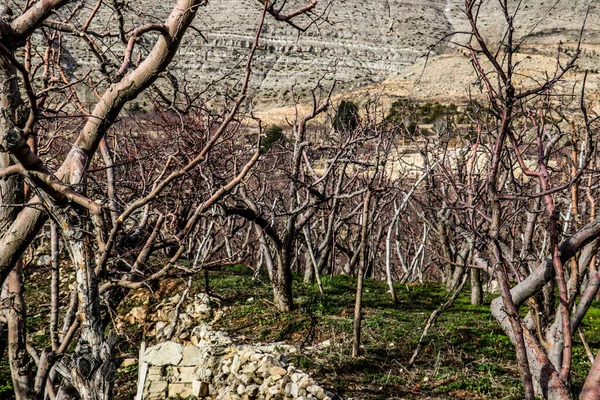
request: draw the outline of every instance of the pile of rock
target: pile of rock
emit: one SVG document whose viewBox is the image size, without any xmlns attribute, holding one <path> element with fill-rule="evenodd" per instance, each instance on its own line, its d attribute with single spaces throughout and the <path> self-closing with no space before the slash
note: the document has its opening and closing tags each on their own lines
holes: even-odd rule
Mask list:
<svg viewBox="0 0 600 400">
<path fill-rule="evenodd" d="M 134 307 L 125 315 L 117 319 L 117 328 L 123 329 L 126 324 L 130 325 L 135 324 L 144 329 L 147 337 L 153 338 L 155 342 L 161 342 L 167 340 L 171 340 L 182 343 L 190 340 L 190 331 L 204 321 L 219 318 L 222 314 L 221 310 L 213 310 L 211 306 L 211 299 L 206 293 L 199 293 L 182 299 L 182 295 L 178 294 L 162 299 L 158 304 L 150 304 L 147 298 L 141 305 Z"/>
<path fill-rule="evenodd" d="M 166 303 L 162 302 L 158 305 L 154 320 L 157 321 L 153 331 L 158 342 L 173 337 L 183 340 L 187 340 L 189 331 L 200 322 L 211 318 L 211 309 L 209 296 L 204 293 L 199 293 L 188 300 L 187 304 L 182 312 L 176 315 L 177 320 L 174 325 L 173 320 L 176 314 L 175 309 L 181 298 L 180 294 L 166 300 Z"/>
<path fill-rule="evenodd" d="M 288 364 L 287 354 L 297 351 L 290 345 L 278 344 L 250 346 L 239 346 L 233 345 L 230 338 L 222 332 L 212 331 L 206 326 L 198 326 L 192 333 L 192 343 L 185 345 L 170 341 L 165 342 L 149 348 L 143 352 L 140 369 L 143 392 L 143 399 L 164 399 L 168 397 L 190 397 L 223 400 L 248 400 L 252 399 L 271 400 L 297 399 L 301 400 L 314 399 L 322 400 L 340 398 L 319 385 L 307 374 Z"/>
</svg>

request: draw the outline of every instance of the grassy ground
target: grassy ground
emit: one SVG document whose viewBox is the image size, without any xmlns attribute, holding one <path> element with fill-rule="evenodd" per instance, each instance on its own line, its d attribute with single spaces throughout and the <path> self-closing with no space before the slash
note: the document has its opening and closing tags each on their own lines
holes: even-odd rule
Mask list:
<svg viewBox="0 0 600 400">
<path fill-rule="evenodd" d="M 468 290 L 459 297 L 454 306 L 441 315 L 428 337 L 414 366 L 407 367 L 428 315 L 447 299 L 448 293 L 438 284 L 396 286 L 399 304 L 393 305 L 385 283 L 366 280 L 364 297 L 363 344 L 362 355 L 356 359 L 350 358 L 353 310 L 355 298 L 355 281 L 349 277 L 322 278 L 326 297 L 321 296 L 315 286 L 305 284 L 297 277 L 293 283 L 297 309 L 289 314 L 277 313 L 271 301 L 271 291 L 266 279 L 253 280 L 251 270 L 242 266 L 236 266 L 209 273 L 210 292 L 224 314 L 213 326 L 228 332 L 238 343 L 247 343 L 284 341 L 302 350 L 289 361 L 312 374 L 321 383 L 345 398 L 366 399 L 522 399 L 522 387 L 516 366 L 513 346 L 494 321 L 489 311 L 489 295 L 482 306 L 469 305 Z M 29 316 L 30 341 L 39 349 L 47 345 L 47 290 L 48 280 L 42 270 L 26 277 L 31 284 L 26 294 Z M 133 324 L 119 329 L 118 356 L 123 359 L 135 358 L 144 333 L 140 326 Z M 115 399 L 132 399 L 135 395 L 137 368 L 135 364 L 118 370 Z M 594 352 L 600 347 L 600 312 L 595 304 L 586 317 L 582 327 Z M 590 364 L 576 336 L 574 351 L 574 387 L 581 387 Z M 4 356 L 0 361 L 0 399 L 13 399 L 8 366 Z M 185 282 L 162 282 L 149 303 L 157 303 L 164 297 L 180 292 Z M 138 293 L 125 299 L 118 314 L 124 314 L 142 302 L 144 297 Z M 197 276 L 190 295 L 204 291 L 204 276 Z"/>
<path fill-rule="evenodd" d="M 441 315 L 428 337 L 417 361 L 411 369 L 406 367 L 420 336 L 427 317 L 446 299 L 447 292 L 435 284 L 397 286 L 399 305 L 393 305 L 385 283 L 367 280 L 364 293 L 363 354 L 354 360 L 350 357 L 355 284 L 354 280 L 343 276 L 323 280 L 326 298 L 322 297 L 315 288 L 296 279 L 294 288 L 297 308 L 292 314 L 275 313 L 271 300 L 271 293 L 267 284 L 251 280 L 251 271 L 243 268 L 231 268 L 220 272 L 211 272 L 211 289 L 224 298 L 227 308 L 222 318 L 214 327 L 227 331 L 243 343 L 282 341 L 304 348 L 301 353 L 292 360 L 297 366 L 313 373 L 316 379 L 346 398 L 361 399 L 514 399 L 521 398 L 521 385 L 515 362 L 513 347 L 491 316 L 488 308 L 490 299 L 482 306 L 471 306 L 466 293 L 460 297 L 452 308 Z M 330 346 L 318 346 L 324 342 Z"/>
</svg>

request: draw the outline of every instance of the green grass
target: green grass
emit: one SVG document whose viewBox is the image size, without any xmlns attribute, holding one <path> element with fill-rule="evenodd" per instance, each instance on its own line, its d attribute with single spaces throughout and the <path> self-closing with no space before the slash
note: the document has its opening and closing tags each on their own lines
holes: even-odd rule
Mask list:
<svg viewBox="0 0 600 400">
<path fill-rule="evenodd" d="M 453 307 L 441 315 L 435 327 L 431 330 L 419 357 L 412 368 L 407 368 L 408 361 L 418 341 L 427 318 L 447 297 L 447 292 L 439 284 L 405 285 L 396 287 L 399 303 L 394 305 L 384 283 L 367 279 L 363 298 L 364 314 L 362 334 L 363 354 L 357 359 L 350 358 L 353 310 L 355 299 L 355 280 L 346 276 L 322 277 L 326 297 L 320 295 L 315 285 L 304 284 L 298 276 L 294 280 L 294 292 L 297 308 L 291 314 L 281 314 L 274 310 L 270 288 L 265 282 L 252 280 L 252 271 L 246 268 L 234 267 L 210 273 L 211 289 L 225 299 L 227 307 L 222 318 L 215 327 L 229 332 L 240 341 L 251 342 L 285 341 L 298 346 L 318 348 L 318 344 L 329 340 L 330 346 L 320 350 L 305 350 L 292 360 L 297 366 L 311 372 L 317 379 L 343 396 L 364 399 L 391 399 L 428 398 L 445 399 L 497 398 L 516 399 L 521 398 L 521 383 L 516 367 L 513 347 L 489 312 L 489 300 L 482 306 L 469 305 L 468 293 L 461 295 Z"/>
<path fill-rule="evenodd" d="M 227 309 L 215 328 L 226 330 L 243 342 L 285 341 L 296 346 L 313 347 L 328 340 L 332 345 L 322 350 L 304 350 L 292 360 L 297 366 L 310 372 L 319 380 L 342 396 L 364 399 L 419 399 L 423 398 L 444 399 L 522 399 L 522 384 L 516 365 L 514 348 L 489 311 L 489 304 L 494 296 L 488 294 L 482 306 L 470 305 L 468 286 L 451 308 L 442 314 L 429 334 L 414 367 L 408 368 L 408 361 L 418 342 L 424 325 L 430 313 L 447 299 L 448 293 L 440 284 L 398 285 L 396 289 L 399 302 L 394 305 L 384 283 L 367 279 L 363 298 L 364 316 L 362 327 L 363 354 L 357 359 L 350 358 L 353 310 L 355 298 L 355 280 L 346 276 L 322 277 L 326 297 L 320 295 L 315 285 L 304 284 L 299 277 L 295 277 L 294 288 L 296 310 L 289 314 L 278 313 L 273 307 L 271 290 L 265 277 L 260 280 L 252 280 L 252 270 L 237 266 L 210 273 L 211 289 L 224 298 Z M 573 364 L 573 387 L 581 387 L 590 364 L 579 338 L 575 337 Z M 600 346 L 600 311 L 595 304 L 589 311 L 583 324 L 587 339 L 595 352 Z"/>
<path fill-rule="evenodd" d="M 283 341 L 302 349 L 290 359 L 294 365 L 312 374 L 316 380 L 345 398 L 370 399 L 522 399 L 522 385 L 516 366 L 513 346 L 489 312 L 490 295 L 481 306 L 470 305 L 468 287 L 451 308 L 441 315 L 427 337 L 416 363 L 409 369 L 408 362 L 416 346 L 428 315 L 448 298 L 448 294 L 440 284 L 400 285 L 396 287 L 399 304 L 393 305 L 385 283 L 366 279 L 363 299 L 362 355 L 354 359 L 350 357 L 356 282 L 351 278 L 344 276 L 322 278 L 326 296 L 322 296 L 315 285 L 304 283 L 295 275 L 293 288 L 296 308 L 292 313 L 277 313 L 272 302 L 272 292 L 266 275 L 253 280 L 253 270 L 238 264 L 209 272 L 209 284 L 215 307 L 219 307 L 223 314 L 214 327 L 227 331 L 239 343 L 274 342 Z M 37 284 L 30 286 L 27 293 L 29 341 L 38 349 L 46 347 L 49 340 L 47 328 L 48 308 L 46 301 L 43 274 L 39 274 Z M 133 307 L 146 303 L 152 305 L 180 290 L 180 282 L 163 282 L 155 295 L 126 297 L 117 312 L 124 315 Z M 135 323 L 121 327 L 117 352 L 119 357 L 135 357 L 145 328 Z M 600 304 L 594 304 L 581 325 L 594 352 L 600 348 Z M 573 387 L 580 388 L 591 365 L 577 335 L 573 352 Z M 135 391 L 136 365 L 119 369 L 116 384 L 116 399 L 128 399 Z M 0 399 L 12 399 L 12 389 L 6 357 L 0 361 Z M 204 276 L 200 273 L 193 282 L 190 297 L 205 290 Z"/>
</svg>

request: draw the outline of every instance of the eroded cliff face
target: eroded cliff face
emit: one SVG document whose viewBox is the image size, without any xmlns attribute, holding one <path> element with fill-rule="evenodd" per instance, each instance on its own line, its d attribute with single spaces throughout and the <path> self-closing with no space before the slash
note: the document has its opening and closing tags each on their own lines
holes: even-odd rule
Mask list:
<svg viewBox="0 0 600 400">
<path fill-rule="evenodd" d="M 367 2 L 355 0 L 321 0 L 315 14 L 322 15 L 322 21 L 301 34 L 290 26 L 267 17 L 256 56 L 251 82 L 252 94 L 264 104 L 281 105 L 291 102 L 290 89 L 310 89 L 321 78 L 339 81 L 343 91 L 353 91 L 382 82 L 407 82 L 407 74 L 421 75 L 406 68 L 423 64 L 426 56 L 434 71 L 436 89 L 426 89 L 414 76 L 408 80 L 411 91 L 420 86 L 426 95 L 432 97 L 448 95 L 448 88 L 459 85 L 462 92 L 467 82 L 457 83 L 456 71 L 444 71 L 445 68 L 468 68 L 468 62 L 456 64 L 455 56 L 468 60 L 457 46 L 447 42 L 432 47 L 442 37 L 456 31 L 467 31 L 469 27 L 461 10 L 465 0 L 372 0 Z M 231 90 L 243 77 L 244 64 L 253 42 L 261 11 L 261 4 L 255 0 L 214 0 L 198 10 L 199 15 L 194 24 L 197 33 L 191 30 L 170 70 L 179 78 L 180 86 L 192 91 L 203 89 L 216 80 L 215 91 Z M 515 37 L 529 36 L 521 48 L 526 52 L 554 57 L 558 42 L 574 43 L 581 27 L 589 0 L 559 1 L 523 0 L 517 15 Z M 134 28 L 142 23 L 164 21 L 173 6 L 173 1 L 147 0 L 127 3 L 124 24 L 126 29 Z M 479 13 L 480 28 L 490 41 L 499 42 L 505 27 L 504 18 L 494 1 L 485 1 Z M 589 13 L 584 40 L 588 47 L 581 61 L 584 68 L 595 68 L 600 18 L 594 8 Z M 66 39 L 75 75 L 82 74 L 99 63 L 82 41 Z M 94 29 L 114 31 L 119 28 L 113 12 L 108 7 L 103 10 L 103 20 Z M 111 51 L 117 61 L 124 50 L 124 44 L 106 41 L 102 44 Z M 138 48 L 142 53 L 152 45 L 153 39 L 150 33 L 140 41 Z M 307 2 L 300 0 L 289 0 L 285 6 L 290 10 Z M 466 35 L 457 35 L 452 38 L 459 43 L 469 39 Z M 87 7 L 92 8 L 96 2 L 85 2 Z M 299 25 L 306 25 L 311 21 L 304 19 Z M 458 74 L 469 80 L 469 73 Z"/>
<path fill-rule="evenodd" d="M 322 1 L 316 13 L 322 13 L 325 20 L 320 22 L 301 34 L 292 27 L 267 17 L 253 70 L 252 87 L 259 99 L 276 102 L 290 100 L 289 91 L 295 83 L 300 88 L 312 88 L 319 79 L 338 80 L 345 89 L 351 89 L 381 81 L 399 74 L 405 67 L 413 64 L 426 53 L 429 46 L 452 27 L 444 15 L 445 1 L 426 1 L 374 0 L 367 3 L 353 0 L 335 0 L 327 10 Z M 206 40 L 196 37 L 183 46 L 178 58 L 176 68 L 185 73 L 186 79 L 196 84 L 205 85 L 224 76 L 228 76 L 221 84 L 230 87 L 240 79 L 245 60 L 252 45 L 261 11 L 260 3 L 253 1 L 226 0 L 211 2 L 201 10 L 196 25 Z M 291 9 L 303 2 L 295 1 L 287 5 Z M 305 20 L 300 23 L 305 26 L 309 21 Z"/>
<path fill-rule="evenodd" d="M 336 0 L 326 15 L 328 22 L 316 26 L 301 35 L 291 27 L 268 19 L 261 40 L 262 46 L 257 60 L 254 84 L 260 97 L 271 97 L 280 95 L 294 83 L 310 86 L 324 75 L 339 80 L 348 87 L 355 87 L 379 81 L 396 75 L 407 66 L 415 63 L 438 37 L 449 31 L 451 26 L 444 15 L 445 1 L 389 1 L 377 0 L 366 2 L 347 0 Z M 202 80 L 211 75 L 216 76 L 225 73 L 244 57 L 253 40 L 255 25 L 261 11 L 255 2 L 231 1 L 211 2 L 201 18 L 208 30 L 206 34 L 208 41 L 201 49 L 191 47 L 181 57 L 197 59 L 199 68 L 191 73 L 198 74 L 192 78 Z M 246 17 L 232 24 L 233 14 Z"/>
<path fill-rule="evenodd" d="M 320 23 L 301 35 L 288 25 L 267 18 L 252 82 L 258 97 L 275 99 L 282 96 L 295 83 L 307 88 L 324 75 L 339 80 L 347 90 L 389 79 L 401 79 L 405 68 L 441 53 L 456 52 L 456 48 L 445 44 L 439 45 L 429 52 L 439 39 L 452 32 L 469 30 L 463 12 L 464 0 L 373 0 L 368 2 L 353 0 L 334 0 L 325 12 L 326 1 L 321 1 L 317 13 L 323 12 L 327 22 Z M 257 1 L 225 0 L 210 2 L 200 13 L 197 25 L 208 41 L 195 40 L 180 53 L 180 65 L 191 81 L 207 83 L 241 66 L 251 46 L 261 9 Z M 532 35 L 524 44 L 531 46 L 541 44 L 539 51 L 553 53 L 557 48 L 546 45 L 575 41 L 581 27 L 589 0 L 562 1 L 557 4 L 540 0 L 524 0 L 519 8 L 515 34 L 517 38 Z M 481 29 L 494 41 L 500 40 L 505 27 L 503 16 L 494 1 L 485 1 L 480 13 Z M 593 11 L 589 13 L 587 40 L 595 39 L 600 22 L 599 14 Z M 288 7 L 304 4 L 301 0 L 289 1 Z M 459 41 L 467 40 L 465 35 L 454 38 Z"/>
<path fill-rule="evenodd" d="M 446 1 L 438 0 L 414 1 L 390 0 L 376 0 L 365 2 L 354 0 L 335 0 L 330 3 L 324 0 L 319 3 L 314 16 L 320 20 L 303 33 L 286 24 L 267 16 L 253 68 L 251 87 L 258 98 L 276 100 L 284 98 L 289 101 L 288 92 L 295 83 L 301 88 L 311 88 L 320 78 L 339 81 L 342 87 L 350 89 L 374 83 L 399 74 L 403 69 L 419 60 L 437 39 L 450 31 L 451 25 L 445 15 Z M 190 87 L 201 88 L 216 80 L 221 80 L 218 86 L 230 88 L 243 77 L 244 64 L 253 43 L 261 13 L 261 4 L 255 0 L 210 1 L 198 10 L 198 16 L 194 24 L 197 31 L 190 31 L 171 68 L 181 79 L 191 83 Z M 137 2 L 126 2 L 124 26 L 127 31 L 143 23 L 162 21 L 168 16 L 174 1 L 149 0 Z M 99 61 L 90 51 L 86 43 L 76 38 L 66 38 L 64 43 L 68 51 L 66 58 L 71 68 L 83 72 L 97 67 Z M 91 27 L 98 32 L 118 32 L 118 21 L 109 6 L 100 10 L 101 20 Z M 117 40 L 99 39 L 101 47 L 109 49 L 117 62 L 125 46 Z M 136 51 L 141 50 L 142 54 L 151 46 L 153 35 L 148 33 L 137 45 Z M 301 0 L 291 0 L 286 3 L 286 11 L 308 3 Z M 311 21 L 305 18 L 297 24 L 307 26 Z M 86 7 L 92 8 L 94 4 L 86 2 Z"/>
</svg>

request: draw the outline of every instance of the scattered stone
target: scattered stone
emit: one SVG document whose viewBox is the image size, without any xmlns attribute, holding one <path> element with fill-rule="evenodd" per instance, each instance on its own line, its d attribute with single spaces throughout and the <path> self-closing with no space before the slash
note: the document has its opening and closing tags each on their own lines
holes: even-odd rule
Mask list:
<svg viewBox="0 0 600 400">
<path fill-rule="evenodd" d="M 206 319 L 210 318 L 212 309 L 210 305 L 210 297 L 203 293 L 196 295 L 195 299 L 192 303 L 188 304 L 186 308 L 186 312 L 192 319 L 199 320 Z"/>
<path fill-rule="evenodd" d="M 49 265 L 51 261 L 51 256 L 49 255 L 39 255 L 41 256 L 37 257 L 37 262 L 35 263 L 39 266 L 42 266 Z"/>
<path fill-rule="evenodd" d="M 158 321 L 155 326 L 154 333 L 154 335 L 158 338 L 166 337 L 164 335 L 165 328 L 167 327 L 167 326 L 166 322 L 162 321 Z"/>
<path fill-rule="evenodd" d="M 216 323 L 217 322 L 221 319 L 224 314 L 224 312 L 220 310 L 218 310 L 213 313 L 213 318 L 212 323 Z"/>
<path fill-rule="evenodd" d="M 145 308 L 142 306 L 132 308 L 126 315 L 125 318 L 130 324 L 138 323 L 144 321 L 146 316 Z"/>
<path fill-rule="evenodd" d="M 155 381 L 160 380 L 160 379 L 163 375 L 163 368 L 161 367 L 150 367 L 147 374 L 148 380 Z"/>
<path fill-rule="evenodd" d="M 209 394 L 209 384 L 206 382 L 195 380 L 193 381 L 192 382 L 192 395 L 198 397 L 207 397 Z"/>
<path fill-rule="evenodd" d="M 268 393 L 272 395 L 280 393 L 279 392 L 279 388 L 278 390 L 277 386 L 271 386 L 270 388 L 269 386 Z"/>
<path fill-rule="evenodd" d="M 269 372 L 273 375 L 277 375 L 282 376 L 286 375 L 287 371 L 283 368 L 279 367 L 275 366 L 277 367 L 272 367 Z"/>
<path fill-rule="evenodd" d="M 246 387 L 246 393 L 248 396 L 255 397 L 259 395 L 259 391 L 260 387 L 259 385 L 254 384 Z"/>
<path fill-rule="evenodd" d="M 148 393 L 153 393 L 153 394 L 165 392 L 167 390 L 168 384 L 167 382 L 163 381 L 154 381 L 156 382 L 151 382 L 148 389 Z"/>
<path fill-rule="evenodd" d="M 121 367 L 126 367 L 134 365 L 136 365 L 138 361 L 136 358 L 127 358 L 123 360 L 121 364 Z"/>
<path fill-rule="evenodd" d="M 288 397 L 297 398 L 299 394 L 299 386 L 295 383 L 291 382 L 286 384 L 284 394 Z"/>
<path fill-rule="evenodd" d="M 240 396 L 241 395 L 245 394 L 246 390 L 246 387 L 245 386 L 240 384 L 237 388 L 237 392 Z"/>
<path fill-rule="evenodd" d="M 286 354 L 283 353 L 278 356 L 278 360 L 282 365 L 287 366 L 289 364 L 289 360 Z"/>
<path fill-rule="evenodd" d="M 308 387 L 307 386 L 307 391 L 313 395 L 317 398 L 321 400 L 325 398 L 326 397 L 325 390 L 321 387 L 317 385 L 312 385 Z"/>
<path fill-rule="evenodd" d="M 238 376 L 239 380 L 245 385 L 249 384 L 251 380 L 251 376 L 247 374 L 242 374 Z"/>
<path fill-rule="evenodd" d="M 308 376 L 305 376 L 301 378 L 299 382 L 299 387 L 303 389 L 307 389 L 308 387 L 312 385 L 313 382 L 312 381 Z"/>
<path fill-rule="evenodd" d="M 213 331 L 209 329 L 206 325 L 202 324 L 193 328 L 191 335 L 191 343 L 199 347 L 206 346 L 227 346 L 232 344 L 232 340 L 224 332 L 218 331 Z"/>
<path fill-rule="evenodd" d="M 195 381 L 198 377 L 196 373 L 195 372 L 195 367 L 191 366 L 187 366 L 189 367 L 180 367 L 178 370 L 178 381 L 185 382 L 191 382 Z"/>
<path fill-rule="evenodd" d="M 230 371 L 235 374 L 237 374 L 240 368 L 241 363 L 240 362 L 240 358 L 237 356 L 235 356 L 231 364 Z"/>
<path fill-rule="evenodd" d="M 198 368 L 196 371 L 196 376 L 202 381 L 210 381 L 213 375 L 213 371 L 211 369 L 205 368 Z"/>
<path fill-rule="evenodd" d="M 184 332 L 180 334 L 179 337 L 180 340 L 184 341 L 188 340 L 190 336 L 189 332 Z"/>
</svg>

